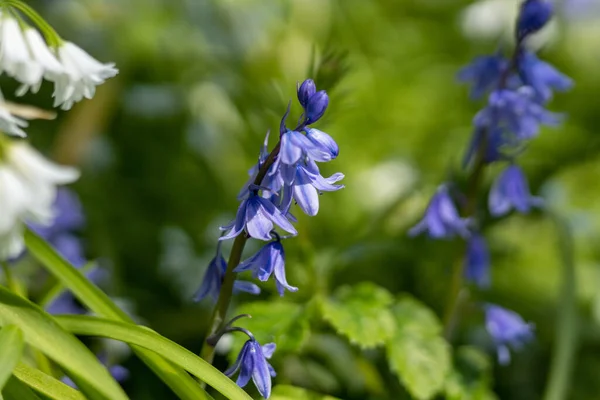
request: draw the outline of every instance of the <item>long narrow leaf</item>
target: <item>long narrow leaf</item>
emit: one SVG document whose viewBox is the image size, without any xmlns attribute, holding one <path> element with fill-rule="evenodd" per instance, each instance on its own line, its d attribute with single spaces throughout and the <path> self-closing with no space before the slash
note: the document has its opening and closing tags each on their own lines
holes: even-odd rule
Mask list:
<svg viewBox="0 0 600 400">
<path fill-rule="evenodd" d="M 2 392 L 6 400 L 41 400 L 39 396 L 31 389 L 25 384 L 13 376 L 9 379 L 4 388 Z"/>
<path fill-rule="evenodd" d="M 32 388 L 36 391 L 49 398 L 57 400 L 86 400 L 85 396 L 80 392 L 52 377 L 38 370 L 28 366 L 25 364 L 19 363 L 14 370 L 14 377 L 18 379 L 19 381 Z"/>
<path fill-rule="evenodd" d="M 10 377 L 14 368 L 20 360 L 24 346 L 24 341 L 22 332 L 17 326 L 11 325 L 3 327 L 0 333 L 0 389 L 1 391 Z"/>
<path fill-rule="evenodd" d="M 179 345 L 165 338 L 148 328 L 135 325 L 88 316 L 75 315 L 56 316 L 57 322 L 67 330 L 78 335 L 96 336 L 109 338 L 137 345 L 151 350 L 159 354 L 198 377 L 210 381 L 212 386 L 218 391 L 230 399 L 234 400 L 241 399 L 252 399 L 231 380 L 201 358 Z"/>
<path fill-rule="evenodd" d="M 91 351 L 82 343 L 63 329 L 47 314 L 36 305 L 0 286 L 0 326 L 16 325 L 22 330 L 25 342 L 38 349 L 52 359 L 63 368 L 82 391 L 91 399 L 123 400 L 128 398 L 119 385 Z"/>
<path fill-rule="evenodd" d="M 100 316 L 124 322 L 133 322 L 130 317 L 113 303 L 108 296 L 94 285 L 83 275 L 66 261 L 40 237 L 28 229 L 25 233 L 25 242 L 31 254 L 35 257 L 66 287 L 89 309 Z M 200 400 L 210 398 L 195 380 L 182 370 L 175 367 L 167 361 L 153 353 L 146 350 L 132 347 L 136 354 L 143 361 L 183 400 Z M 205 380 L 209 385 L 213 385 L 209 380 Z"/>
</svg>

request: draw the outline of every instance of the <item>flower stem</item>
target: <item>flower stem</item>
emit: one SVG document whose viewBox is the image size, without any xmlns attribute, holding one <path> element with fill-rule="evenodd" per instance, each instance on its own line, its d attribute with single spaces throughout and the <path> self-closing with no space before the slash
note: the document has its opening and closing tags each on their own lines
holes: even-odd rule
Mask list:
<svg viewBox="0 0 600 400">
<path fill-rule="evenodd" d="M 468 296 L 468 292 L 463 290 L 464 264 L 464 259 L 466 255 L 466 244 L 465 250 L 461 252 L 460 258 L 455 262 L 452 273 L 450 290 L 443 317 L 444 331 L 444 336 L 447 340 L 451 339 L 457 316 L 461 306 L 462 301 Z M 482 131 L 482 138 L 478 146 L 476 153 L 476 157 L 472 171 L 468 178 L 466 202 L 461 208 L 461 213 L 463 217 L 470 217 L 475 214 L 480 187 L 483 180 L 486 166 L 486 154 L 489 138 L 489 129 Z M 522 44 L 518 41 L 507 67 L 503 72 L 498 81 L 497 90 L 502 90 L 506 88 L 510 75 L 517 67 Z"/>
<path fill-rule="evenodd" d="M 219 331 L 226 319 L 227 312 L 230 304 L 233 292 L 233 285 L 235 280 L 236 274 L 234 270 L 240 263 L 243 251 L 249 236 L 243 233 L 235 238 L 228 262 L 227 267 L 217 303 L 213 312 L 209 325 L 210 329 L 206 337 L 208 338 Z M 260 186 L 269 169 L 273 164 L 280 151 L 281 142 L 278 142 L 265 161 L 260 167 L 259 171 L 253 183 Z M 215 346 L 205 341 L 201 350 L 200 355 L 206 362 L 212 363 L 214 356 L 214 352 Z"/>
</svg>

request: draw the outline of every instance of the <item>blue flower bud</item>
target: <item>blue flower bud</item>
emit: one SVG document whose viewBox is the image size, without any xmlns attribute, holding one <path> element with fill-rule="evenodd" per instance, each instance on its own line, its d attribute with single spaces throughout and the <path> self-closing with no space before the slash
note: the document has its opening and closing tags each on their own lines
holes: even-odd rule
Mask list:
<svg viewBox="0 0 600 400">
<path fill-rule="evenodd" d="M 323 90 L 315 93 L 310 97 L 307 104 L 305 108 L 307 120 L 306 124 L 309 125 L 317 121 L 322 117 L 326 110 L 328 106 L 329 100 L 327 93 Z"/>
<path fill-rule="evenodd" d="M 517 22 L 516 31 L 517 40 L 522 41 L 527 36 L 538 31 L 545 26 L 552 17 L 553 13 L 553 7 L 550 1 L 546 0 L 526 0 L 522 5 Z"/>
<path fill-rule="evenodd" d="M 486 329 L 493 340 L 497 350 L 498 358 L 500 364 L 505 365 L 510 362 L 510 355 L 509 346 L 517 350 L 529 341 L 533 340 L 533 325 L 524 321 L 522 317 L 515 312 L 493 304 L 488 304 L 485 308 Z"/>
<path fill-rule="evenodd" d="M 298 87 L 297 92 L 298 99 L 303 108 L 307 107 L 309 99 L 316 91 L 316 85 L 312 79 L 307 79 Z"/>
</svg>

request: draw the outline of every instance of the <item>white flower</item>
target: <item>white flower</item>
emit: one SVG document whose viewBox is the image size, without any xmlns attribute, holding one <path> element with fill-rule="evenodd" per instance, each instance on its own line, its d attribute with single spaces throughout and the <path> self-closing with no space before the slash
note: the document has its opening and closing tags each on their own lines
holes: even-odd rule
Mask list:
<svg viewBox="0 0 600 400">
<path fill-rule="evenodd" d="M 16 117 L 12 114 L 10 110 L 6 105 L 4 99 L 0 91 L 0 131 L 8 134 L 23 137 L 27 135 L 21 128 L 27 127 L 28 123 L 22 119 Z"/>
<path fill-rule="evenodd" d="M 0 259 L 17 256 L 24 248 L 22 234 L 24 223 L 28 221 L 44 224 L 50 224 L 54 216 L 53 204 L 56 196 L 57 185 L 71 183 L 79 177 L 79 173 L 75 168 L 60 166 L 49 161 L 27 144 L 20 141 L 5 141 L 0 144 L 1 157 L 0 162 L 0 224 Z"/>
<path fill-rule="evenodd" d="M 34 94 L 39 90 L 44 76 L 55 76 L 65 70 L 52 53 L 50 49 L 38 31 L 28 26 L 24 33 L 25 40 L 29 51 L 31 62 L 27 63 L 20 71 L 18 71 L 15 77 L 22 84 L 17 91 L 17 96 L 22 96 L 30 89 Z"/>
<path fill-rule="evenodd" d="M 107 79 L 116 75 L 118 72 L 113 63 L 102 64 L 76 45 L 65 40 L 58 49 L 58 58 L 64 68 L 64 72 L 59 74 L 49 74 L 48 79 L 54 81 L 55 87 L 53 96 L 55 97 L 54 106 L 61 106 L 62 109 L 67 110 L 71 108 L 74 103 L 85 98 L 91 99 L 95 93 L 95 87 L 103 83 Z"/>
<path fill-rule="evenodd" d="M 5 71 L 9 76 L 14 77 L 23 69 L 27 69 L 32 62 L 24 36 L 18 22 L 14 19 L 0 14 L 0 72 Z"/>
</svg>

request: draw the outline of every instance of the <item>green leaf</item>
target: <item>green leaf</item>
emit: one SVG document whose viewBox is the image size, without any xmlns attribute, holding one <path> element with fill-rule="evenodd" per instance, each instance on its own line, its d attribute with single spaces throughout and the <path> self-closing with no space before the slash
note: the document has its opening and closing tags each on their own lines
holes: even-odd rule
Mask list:
<svg viewBox="0 0 600 400">
<path fill-rule="evenodd" d="M 385 343 L 394 333 L 394 319 L 388 307 L 393 303 L 393 296 L 386 290 L 370 282 L 364 282 L 354 286 L 344 286 L 337 290 L 332 299 L 325 299 L 321 301 L 321 311 L 324 319 L 328 321 L 337 331 L 348 337 L 351 342 L 359 345 L 364 348 L 369 348 Z"/>
<path fill-rule="evenodd" d="M 112 302 L 108 296 L 93 284 L 79 271 L 62 258 L 53 248 L 31 230 L 27 229 L 24 236 L 27 247 L 33 256 L 37 258 L 44 266 L 88 308 L 95 313 L 101 316 L 119 321 L 133 323 L 132 319 Z M 183 400 L 210 399 L 207 394 L 193 378 L 161 357 L 147 350 L 134 348 L 134 352 L 143 361 Z M 210 381 L 201 378 L 208 384 L 213 385 Z"/>
<path fill-rule="evenodd" d="M 86 400 L 86 398 L 83 394 L 53 377 L 44 373 L 37 369 L 28 366 L 25 364 L 19 363 L 13 372 L 15 377 L 21 382 L 32 388 L 41 394 L 51 399 L 60 400 Z"/>
<path fill-rule="evenodd" d="M 127 397 L 119 385 L 91 351 L 72 335 L 66 332 L 47 314 L 36 305 L 0 286 L 0 325 L 5 326 L 13 324 L 18 326 L 22 331 L 26 342 L 32 346 L 40 350 L 63 368 L 77 385 L 90 399 L 108 399 L 112 400 L 127 399 Z"/>
<path fill-rule="evenodd" d="M 269 398 L 272 400 L 338 400 L 337 398 L 312 392 L 302 388 L 286 385 L 278 385 L 273 389 L 272 396 Z"/>
<path fill-rule="evenodd" d="M 6 400 L 41 400 L 39 396 L 35 392 L 22 382 L 13 376 L 9 379 L 4 388 L 2 392 Z"/>
<path fill-rule="evenodd" d="M 277 346 L 277 352 L 295 352 L 299 350 L 305 342 L 309 335 L 308 322 L 306 318 L 306 314 L 302 305 L 283 301 L 275 302 L 254 302 L 243 305 L 236 310 L 236 314 L 248 314 L 253 317 L 237 320 L 236 325 L 247 329 L 254 334 L 259 343 L 263 345 L 270 342 L 275 342 Z M 234 336 L 234 344 L 230 353 L 231 357 L 235 359 L 239 350 L 247 339 L 245 335 L 240 334 Z"/>
<path fill-rule="evenodd" d="M 395 334 L 387 343 L 387 352 L 390 368 L 398 374 L 401 381 L 412 396 L 420 400 L 431 399 L 443 389 L 450 367 L 450 353 L 449 346 L 441 335 L 441 327 L 439 322 L 428 308 L 414 299 L 410 298 L 403 298 L 393 309 L 397 325 Z"/>
<path fill-rule="evenodd" d="M 24 341 L 22 332 L 17 326 L 11 325 L 6 325 L 0 332 L 0 390 L 2 389 L 12 374 L 12 371 L 19 361 L 21 357 L 24 346 Z"/>
<path fill-rule="evenodd" d="M 190 351 L 160 335 L 148 328 L 121 322 L 108 320 L 95 317 L 78 315 L 56 316 L 57 321 L 66 329 L 74 334 L 104 337 L 136 345 L 150 350 L 166 358 L 171 362 L 183 368 L 199 378 L 208 380 L 215 389 L 231 400 L 244 399 L 252 399 L 231 380 L 210 364 Z"/>
</svg>

